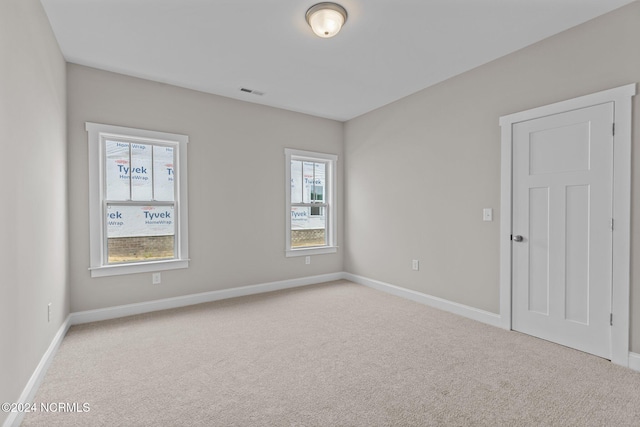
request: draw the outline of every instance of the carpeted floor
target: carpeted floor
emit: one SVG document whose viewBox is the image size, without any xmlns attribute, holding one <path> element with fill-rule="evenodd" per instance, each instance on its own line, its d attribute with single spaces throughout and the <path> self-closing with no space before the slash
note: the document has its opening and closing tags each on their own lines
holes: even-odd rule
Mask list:
<svg viewBox="0 0 640 427">
<path fill-rule="evenodd" d="M 355 284 L 341 281 L 72 327 L 65 338 L 34 400 L 37 404 L 54 402 L 88 404 L 89 412 L 28 413 L 22 426 L 445 426 L 640 426 L 640 374 L 602 359 L 518 333 L 506 331 L 431 308 Z"/>
</svg>

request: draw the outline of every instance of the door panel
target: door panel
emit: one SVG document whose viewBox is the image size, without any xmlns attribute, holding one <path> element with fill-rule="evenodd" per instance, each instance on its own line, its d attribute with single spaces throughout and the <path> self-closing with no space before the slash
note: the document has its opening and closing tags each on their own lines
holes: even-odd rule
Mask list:
<svg viewBox="0 0 640 427">
<path fill-rule="evenodd" d="M 548 129 L 533 131 L 530 135 L 530 175 L 585 170 L 589 170 L 589 162 L 590 146 L 583 141 L 589 141 L 589 123 L 576 123 L 574 124 L 553 129 Z M 562 156 L 566 152 L 572 153 L 571 157 Z"/>
<path fill-rule="evenodd" d="M 566 319 L 588 325 L 589 273 L 589 205 L 590 185 L 574 185 L 566 187 L 566 216 L 572 220 L 566 222 L 566 274 L 565 307 Z"/>
<path fill-rule="evenodd" d="M 523 235 L 523 240 L 512 244 L 513 303 L 512 326 L 516 330 L 604 357 L 610 358 L 610 338 L 612 233 L 611 228 L 612 203 L 613 103 L 608 103 L 513 124 L 513 235 Z"/>
<path fill-rule="evenodd" d="M 529 227 L 528 238 L 530 243 L 529 250 L 529 276 L 528 280 L 529 296 L 528 307 L 529 311 L 547 315 L 549 314 L 549 202 L 549 188 L 529 188 Z"/>
</svg>

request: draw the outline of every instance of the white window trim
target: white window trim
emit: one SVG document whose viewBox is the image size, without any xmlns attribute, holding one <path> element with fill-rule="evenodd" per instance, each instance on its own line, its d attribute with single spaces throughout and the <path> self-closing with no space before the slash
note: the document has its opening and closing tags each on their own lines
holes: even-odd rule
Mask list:
<svg viewBox="0 0 640 427">
<path fill-rule="evenodd" d="M 285 257 L 291 257 L 335 253 L 337 252 L 337 202 L 336 191 L 337 163 L 338 155 L 291 149 L 286 148 L 285 151 L 285 212 L 286 221 L 285 230 L 286 246 Z M 310 161 L 321 160 L 327 161 L 327 165 L 329 169 L 326 174 L 330 182 L 326 189 L 327 193 L 324 197 L 328 205 L 327 226 L 327 245 L 319 247 L 301 248 L 291 249 L 291 159 L 298 160 L 306 160 Z"/>
<path fill-rule="evenodd" d="M 91 277 L 99 277 L 186 268 L 189 264 L 188 243 L 188 202 L 187 171 L 187 150 L 188 136 L 184 135 L 153 131 L 87 122 L 84 125 L 88 134 L 89 174 L 90 254 L 90 267 Z M 130 137 L 177 143 L 176 160 L 176 172 L 178 183 L 176 190 L 177 211 L 176 232 L 178 239 L 176 258 L 168 260 L 161 260 L 108 265 L 103 264 L 104 254 L 104 223 L 105 219 L 102 210 L 102 192 L 104 180 L 104 160 L 101 148 L 102 144 L 101 140 L 107 136 L 125 138 Z"/>
</svg>

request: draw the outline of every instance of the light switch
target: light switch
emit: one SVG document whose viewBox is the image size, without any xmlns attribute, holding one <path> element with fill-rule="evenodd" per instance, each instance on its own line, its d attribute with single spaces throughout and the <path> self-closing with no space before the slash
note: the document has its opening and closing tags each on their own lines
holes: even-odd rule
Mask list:
<svg viewBox="0 0 640 427">
<path fill-rule="evenodd" d="M 493 219 L 493 212 L 492 208 L 484 208 L 483 211 L 483 221 L 492 221 Z"/>
</svg>

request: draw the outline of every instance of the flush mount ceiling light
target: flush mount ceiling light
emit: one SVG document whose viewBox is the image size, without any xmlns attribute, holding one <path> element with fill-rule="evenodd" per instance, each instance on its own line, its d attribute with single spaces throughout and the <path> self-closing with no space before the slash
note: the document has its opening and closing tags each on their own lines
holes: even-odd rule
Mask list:
<svg viewBox="0 0 640 427">
<path fill-rule="evenodd" d="M 309 8 L 306 13 L 306 20 L 316 35 L 323 38 L 329 38 L 335 36 L 340 30 L 346 21 L 347 19 L 347 12 L 343 7 L 335 3 L 327 2 L 319 3 Z"/>
</svg>

